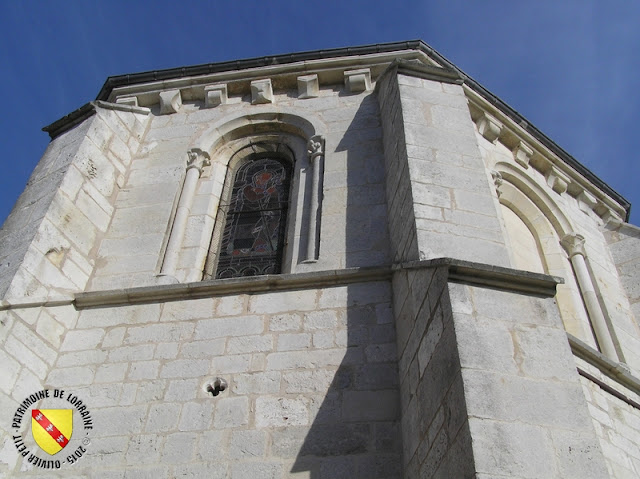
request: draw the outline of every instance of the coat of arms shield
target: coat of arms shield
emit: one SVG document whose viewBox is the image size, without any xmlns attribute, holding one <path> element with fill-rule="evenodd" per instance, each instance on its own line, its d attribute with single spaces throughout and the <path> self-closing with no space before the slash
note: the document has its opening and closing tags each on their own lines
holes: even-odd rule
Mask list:
<svg viewBox="0 0 640 479">
<path fill-rule="evenodd" d="M 32 435 L 35 441 L 41 449 L 50 455 L 54 455 L 63 449 L 68 443 L 71 437 L 73 428 L 73 409 L 32 409 Z"/>
</svg>

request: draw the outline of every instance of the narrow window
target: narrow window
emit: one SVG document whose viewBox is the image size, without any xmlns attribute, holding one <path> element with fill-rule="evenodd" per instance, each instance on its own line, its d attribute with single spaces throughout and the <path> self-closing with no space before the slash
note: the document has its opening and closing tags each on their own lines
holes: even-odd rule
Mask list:
<svg viewBox="0 0 640 479">
<path fill-rule="evenodd" d="M 287 161 L 275 156 L 269 155 L 251 159 L 240 165 L 235 174 L 230 199 L 226 209 L 226 217 L 217 259 L 216 278 L 227 278 L 280 273 L 284 246 L 291 174 L 291 166 Z"/>
</svg>

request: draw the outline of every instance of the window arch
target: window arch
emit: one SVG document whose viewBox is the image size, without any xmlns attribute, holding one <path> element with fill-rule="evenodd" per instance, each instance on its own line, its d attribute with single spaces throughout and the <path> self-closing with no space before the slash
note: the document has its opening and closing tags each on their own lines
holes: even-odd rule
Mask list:
<svg viewBox="0 0 640 479">
<path fill-rule="evenodd" d="M 290 207 L 294 157 L 292 151 L 283 143 L 276 141 L 263 141 L 249 144 L 236 153 L 230 162 L 206 264 L 204 278 L 225 278 L 277 274 L 281 272 L 286 241 L 287 219 Z"/>
</svg>

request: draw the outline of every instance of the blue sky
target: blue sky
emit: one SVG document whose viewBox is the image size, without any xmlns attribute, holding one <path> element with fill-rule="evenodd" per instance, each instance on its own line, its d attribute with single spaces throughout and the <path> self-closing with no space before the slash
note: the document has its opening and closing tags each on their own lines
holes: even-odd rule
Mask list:
<svg viewBox="0 0 640 479">
<path fill-rule="evenodd" d="M 66 1 L 0 0 L 0 104 L 5 109 L 0 118 L 0 223 L 4 221 L 48 143 L 48 135 L 40 129 L 95 98 L 107 76 L 158 69 L 300 51 L 415 39 L 422 39 L 510 105 L 632 203 L 631 223 L 640 224 L 640 171 L 638 167 L 640 104 L 640 2 L 623 0 L 600 1 L 590 0 L 512 0 L 368 1 L 244 1 L 240 2 L 192 1 Z"/>
</svg>

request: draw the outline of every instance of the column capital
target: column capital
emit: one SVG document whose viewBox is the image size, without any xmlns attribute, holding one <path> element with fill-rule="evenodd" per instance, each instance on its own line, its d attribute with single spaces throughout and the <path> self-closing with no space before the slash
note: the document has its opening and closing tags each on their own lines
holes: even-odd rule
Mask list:
<svg viewBox="0 0 640 479">
<path fill-rule="evenodd" d="M 209 155 L 204 151 L 198 148 L 193 148 L 187 152 L 188 156 L 187 167 L 186 169 L 196 168 L 199 172 L 201 174 L 204 167 L 211 165 Z"/>
<path fill-rule="evenodd" d="M 575 233 L 570 233 L 563 237 L 560 242 L 563 247 L 567 252 L 570 258 L 576 255 L 586 256 L 584 248 L 585 239 L 582 235 Z"/>
<path fill-rule="evenodd" d="M 307 145 L 307 149 L 311 163 L 317 156 L 324 156 L 324 138 L 320 135 L 315 135 L 309 139 Z"/>
</svg>

